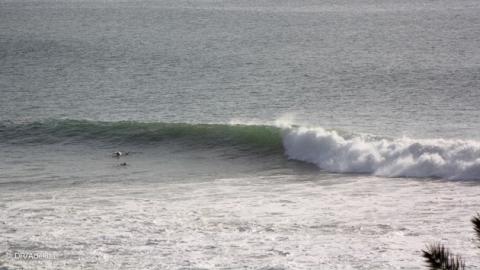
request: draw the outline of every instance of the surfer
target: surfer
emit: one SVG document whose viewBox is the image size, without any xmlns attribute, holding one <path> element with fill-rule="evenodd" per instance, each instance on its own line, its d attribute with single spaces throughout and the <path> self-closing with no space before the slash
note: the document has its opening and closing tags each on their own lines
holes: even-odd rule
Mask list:
<svg viewBox="0 0 480 270">
<path fill-rule="evenodd" d="M 126 156 L 130 153 L 129 152 L 125 152 L 117 151 L 118 152 L 114 152 L 112 155 L 113 157 L 117 157 L 118 158 L 122 156 Z"/>
</svg>

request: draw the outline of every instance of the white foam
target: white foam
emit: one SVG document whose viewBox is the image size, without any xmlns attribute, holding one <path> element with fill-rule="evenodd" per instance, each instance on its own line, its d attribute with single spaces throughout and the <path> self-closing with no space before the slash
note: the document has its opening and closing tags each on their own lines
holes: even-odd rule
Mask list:
<svg viewBox="0 0 480 270">
<path fill-rule="evenodd" d="M 480 179 L 480 142 L 469 140 L 421 139 L 400 138 L 396 139 L 383 138 L 367 135 L 358 134 L 341 135 L 337 131 L 320 128 L 297 127 L 284 129 L 283 142 L 286 154 L 289 158 L 315 164 L 322 169 L 332 172 L 340 172 L 363 173 L 392 177 L 435 177 L 459 180 L 471 180 Z"/>
</svg>

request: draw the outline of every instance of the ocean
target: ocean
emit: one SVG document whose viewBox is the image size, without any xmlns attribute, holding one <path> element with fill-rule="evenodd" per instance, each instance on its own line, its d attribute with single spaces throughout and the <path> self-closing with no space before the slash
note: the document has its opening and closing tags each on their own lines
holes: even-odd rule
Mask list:
<svg viewBox="0 0 480 270">
<path fill-rule="evenodd" d="M 476 0 L 337 0 L 0 0 L 0 269 L 427 269 L 422 253 L 430 243 L 441 243 L 463 258 L 468 269 L 480 269 L 479 245 L 470 220 L 480 209 L 480 2 Z"/>
</svg>

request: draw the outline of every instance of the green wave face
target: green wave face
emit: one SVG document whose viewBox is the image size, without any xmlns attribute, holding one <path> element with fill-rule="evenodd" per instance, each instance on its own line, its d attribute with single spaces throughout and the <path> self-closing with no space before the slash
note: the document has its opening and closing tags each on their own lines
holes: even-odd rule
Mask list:
<svg viewBox="0 0 480 270">
<path fill-rule="evenodd" d="M 172 140 L 180 140 L 185 143 L 209 146 L 233 146 L 241 148 L 260 148 L 259 150 L 266 150 L 278 152 L 283 151 L 281 129 L 272 126 L 256 125 L 197 124 L 173 123 L 148 123 L 132 121 L 109 122 L 80 120 L 46 120 L 48 121 L 18 124 L 6 123 L 0 124 L 0 141 L 10 143 L 59 143 L 70 141 L 94 140 L 113 143 L 152 144 Z"/>
</svg>

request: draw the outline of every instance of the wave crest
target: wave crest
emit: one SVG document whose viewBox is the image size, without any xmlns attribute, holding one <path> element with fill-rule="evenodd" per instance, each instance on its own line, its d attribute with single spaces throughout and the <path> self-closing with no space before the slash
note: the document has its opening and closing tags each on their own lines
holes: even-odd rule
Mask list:
<svg viewBox="0 0 480 270">
<path fill-rule="evenodd" d="M 178 123 L 146 122 L 130 121 L 108 122 L 103 121 L 73 120 L 49 120 L 26 123 L 0 123 L 0 142 L 17 143 L 17 144 L 28 143 L 46 144 L 53 143 L 62 143 L 81 142 L 87 140 L 93 140 L 118 144 L 151 144 L 174 140 L 190 145 L 218 146 L 231 146 L 239 148 L 247 148 L 251 150 L 266 151 L 283 151 L 281 131 L 278 127 L 257 125 L 194 124 Z"/>
<path fill-rule="evenodd" d="M 194 145 L 204 147 L 231 147 L 259 154 L 284 154 L 290 159 L 311 163 L 326 171 L 342 173 L 363 173 L 391 177 L 430 177 L 452 179 L 480 180 L 480 142 L 469 140 L 390 138 L 361 134 L 354 134 L 320 128 L 310 128 L 284 124 L 269 125 L 214 124 L 156 123 L 147 123 L 132 121 L 108 122 L 80 120 L 48 120 L 39 122 L 25 123 L 0 123 L 0 142 L 19 144 L 30 143 L 46 144 L 51 143 L 75 143 L 90 140 L 118 144 L 151 144 L 175 141 L 188 147 Z"/>
<path fill-rule="evenodd" d="M 406 138 L 391 139 L 365 135 L 341 135 L 336 131 L 319 128 L 305 128 L 301 127 L 288 130 L 282 135 L 286 154 L 289 158 L 315 164 L 320 168 L 330 172 L 353 173 L 365 173 L 390 177 L 430 177 L 452 179 L 480 179 L 480 142 L 468 140 L 451 140 L 437 139 L 417 140 Z"/>
</svg>

